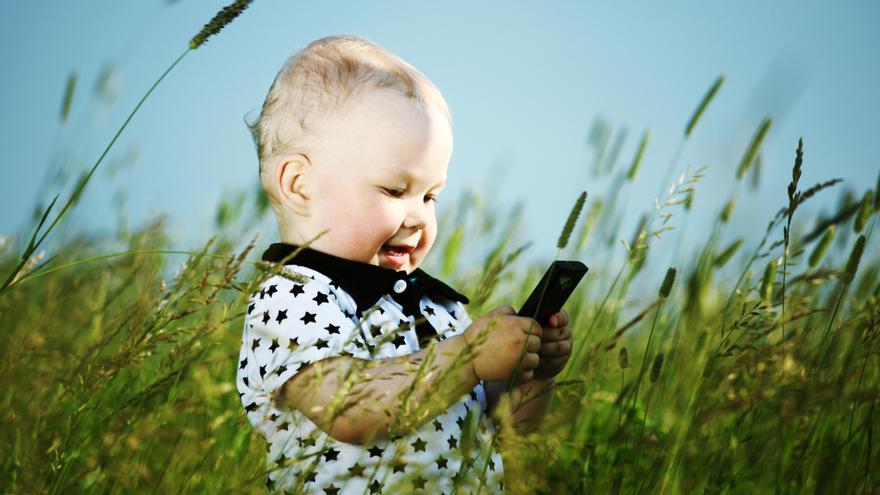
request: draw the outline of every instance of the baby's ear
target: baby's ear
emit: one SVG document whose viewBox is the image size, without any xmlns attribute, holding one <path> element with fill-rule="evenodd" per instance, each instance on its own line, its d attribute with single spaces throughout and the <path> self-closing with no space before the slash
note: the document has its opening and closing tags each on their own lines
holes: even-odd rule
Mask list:
<svg viewBox="0 0 880 495">
<path fill-rule="evenodd" d="M 303 216 L 308 216 L 308 205 L 311 198 L 311 183 L 312 165 L 305 155 L 298 153 L 285 158 L 276 169 L 275 185 L 278 187 L 279 197 L 284 206 Z"/>
</svg>

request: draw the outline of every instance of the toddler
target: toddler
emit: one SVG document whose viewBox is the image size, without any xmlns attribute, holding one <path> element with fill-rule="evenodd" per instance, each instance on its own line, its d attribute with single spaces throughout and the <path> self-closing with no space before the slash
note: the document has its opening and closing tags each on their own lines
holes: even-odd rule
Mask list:
<svg viewBox="0 0 880 495">
<path fill-rule="evenodd" d="M 355 36 L 333 36 L 315 40 L 290 58 L 275 77 L 256 123 L 250 124 L 256 141 L 262 183 L 276 215 L 281 241 L 266 249 L 262 260 L 282 264 L 282 272 L 267 279 L 247 305 L 236 383 L 249 422 L 267 440 L 267 488 L 288 493 L 503 493 L 503 462 L 498 450 L 492 413 L 501 400 L 508 377 L 517 372 L 517 384 L 509 398 L 551 388 L 552 377 L 564 367 L 571 349 L 571 332 L 565 311 L 553 315 L 544 329 L 534 319 L 515 316 L 512 306 L 499 307 L 473 322 L 466 311 L 467 297 L 418 268 L 430 251 L 437 233 L 435 202 L 446 181 L 452 146 L 451 120 L 446 103 L 436 87 L 419 71 L 377 44 Z M 509 411 L 517 429 L 529 432 L 544 415 L 549 394 Z"/>
</svg>

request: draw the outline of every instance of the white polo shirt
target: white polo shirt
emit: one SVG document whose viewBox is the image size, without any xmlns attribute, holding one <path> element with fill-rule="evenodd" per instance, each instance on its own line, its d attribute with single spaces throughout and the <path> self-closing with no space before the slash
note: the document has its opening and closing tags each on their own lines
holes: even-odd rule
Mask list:
<svg viewBox="0 0 880 495">
<path fill-rule="evenodd" d="M 306 247 L 284 264 L 285 273 L 302 277 L 273 276 L 263 283 L 259 292 L 251 295 L 245 320 L 236 383 L 249 422 L 267 441 L 267 488 L 271 491 L 314 494 L 435 493 L 503 493 L 503 467 L 482 381 L 447 410 L 409 434 L 391 439 L 359 444 L 341 443 L 322 431 L 303 413 L 276 400 L 282 385 L 310 363 L 333 356 L 350 356 L 368 360 L 404 356 L 418 351 L 433 339 L 440 340 L 462 333 L 472 322 L 464 306 L 469 299 L 418 268 L 412 274 L 337 257 Z M 275 242 L 263 253 L 263 261 L 281 262 L 300 246 Z M 469 441 L 462 441 L 463 430 L 473 432 Z"/>
</svg>

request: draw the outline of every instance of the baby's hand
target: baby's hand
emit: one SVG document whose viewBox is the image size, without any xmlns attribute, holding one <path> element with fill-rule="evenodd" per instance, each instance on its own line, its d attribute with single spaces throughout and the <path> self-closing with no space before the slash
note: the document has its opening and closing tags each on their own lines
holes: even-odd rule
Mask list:
<svg viewBox="0 0 880 495">
<path fill-rule="evenodd" d="M 528 382 L 534 378 L 533 371 L 539 364 L 539 357 L 537 352 L 541 347 L 542 327 L 532 318 L 518 316 L 510 305 L 496 308 L 476 320 L 461 334 L 469 345 L 476 345 L 476 355 L 472 362 L 475 376 L 479 379 L 489 381 L 506 380 L 516 371 L 519 383 Z M 480 344 L 476 344 L 480 338 L 484 339 Z"/>
<path fill-rule="evenodd" d="M 563 310 L 550 316 L 549 321 L 549 326 L 543 327 L 541 337 L 541 347 L 538 353 L 540 362 L 534 373 L 533 380 L 552 378 L 559 374 L 564 368 L 570 357 L 573 345 L 572 330 L 569 324 L 569 318 L 566 312 Z"/>
</svg>

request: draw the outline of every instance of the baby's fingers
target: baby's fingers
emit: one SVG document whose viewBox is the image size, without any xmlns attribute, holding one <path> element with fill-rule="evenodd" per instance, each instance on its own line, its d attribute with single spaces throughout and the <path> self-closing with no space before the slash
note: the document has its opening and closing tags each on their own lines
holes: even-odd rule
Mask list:
<svg viewBox="0 0 880 495">
<path fill-rule="evenodd" d="M 527 370 L 533 370 L 537 368 L 541 363 L 541 359 L 537 353 L 530 353 L 525 354 L 520 365 L 520 369 L 524 371 Z"/>
<path fill-rule="evenodd" d="M 567 356 L 571 354 L 572 346 L 572 339 L 566 339 L 564 340 L 549 342 L 543 342 L 541 346 L 540 355 L 543 359 L 549 357 L 554 357 Z"/>
<path fill-rule="evenodd" d="M 560 327 L 565 325 L 569 322 L 569 318 L 565 310 L 560 310 L 559 312 L 552 314 L 548 320 L 551 327 Z"/>
<path fill-rule="evenodd" d="M 542 342 L 551 342 L 569 339 L 572 337 L 572 330 L 570 326 L 567 325 L 562 327 L 556 328 L 548 328 L 543 331 L 541 338 Z"/>
</svg>

